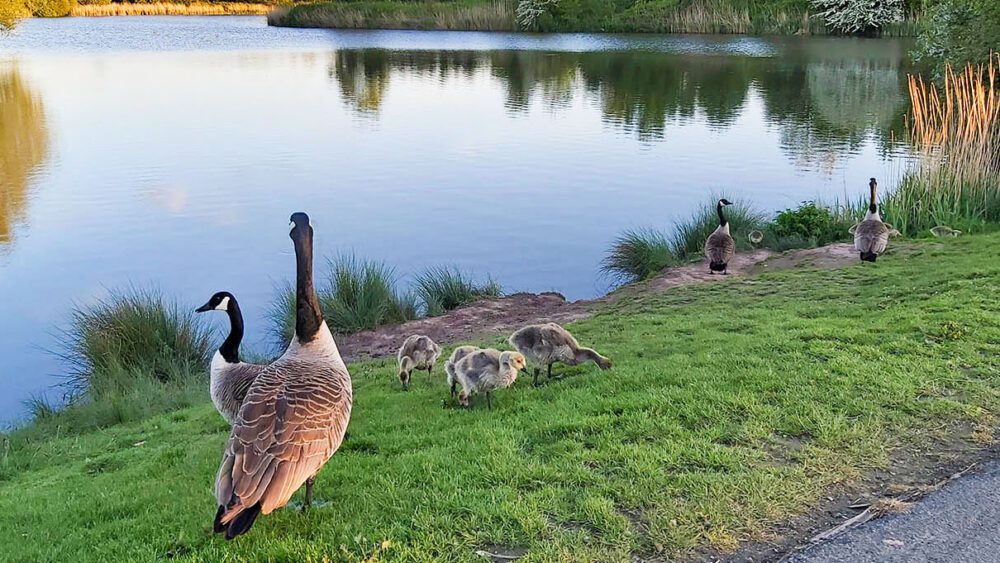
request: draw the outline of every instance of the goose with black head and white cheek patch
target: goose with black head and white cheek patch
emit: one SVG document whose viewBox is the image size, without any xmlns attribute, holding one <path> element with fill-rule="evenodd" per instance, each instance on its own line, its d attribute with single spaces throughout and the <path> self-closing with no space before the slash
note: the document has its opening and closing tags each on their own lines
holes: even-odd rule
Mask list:
<svg viewBox="0 0 1000 563">
<path fill-rule="evenodd" d="M 878 256 L 885 252 L 889 237 L 889 229 L 883 221 L 878 209 L 876 195 L 877 183 L 875 178 L 871 178 L 869 183 L 870 191 L 870 204 L 863 220 L 856 228 L 854 234 L 855 249 L 860 253 L 860 260 L 868 262 L 875 262 Z"/>
<path fill-rule="evenodd" d="M 353 397 L 351 378 L 322 314 L 313 283 L 313 228 L 306 213 L 294 213 L 291 218 L 290 233 L 296 256 L 296 319 L 293 339 L 282 356 L 264 367 L 251 386 L 235 420 L 216 481 L 216 497 L 218 505 L 214 529 L 230 539 L 247 532 L 260 514 L 267 514 L 286 505 L 297 490 L 306 484 L 304 508 L 311 505 L 312 485 L 317 474 L 342 444 L 350 417 Z"/>
<path fill-rule="evenodd" d="M 709 273 L 714 275 L 717 271 L 727 276 L 728 263 L 735 254 L 735 242 L 730 233 L 730 225 L 723 212 L 723 207 L 733 204 L 724 198 L 718 201 L 716 208 L 719 220 L 719 225 L 706 241 L 704 250 L 709 266 Z"/>
<path fill-rule="evenodd" d="M 231 426 L 234 422 L 250 387 L 265 366 L 241 361 L 239 350 L 244 333 L 244 324 L 242 314 L 236 298 L 230 292 L 218 292 L 212 296 L 206 304 L 198 308 L 195 312 L 222 311 L 226 313 L 230 322 L 230 332 L 213 357 L 210 368 L 210 393 L 212 401 L 218 411 Z"/>
</svg>

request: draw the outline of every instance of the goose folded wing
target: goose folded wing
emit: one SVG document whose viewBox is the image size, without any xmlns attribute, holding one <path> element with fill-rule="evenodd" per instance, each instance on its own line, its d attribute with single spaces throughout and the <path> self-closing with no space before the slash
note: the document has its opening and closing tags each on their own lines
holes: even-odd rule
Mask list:
<svg viewBox="0 0 1000 563">
<path fill-rule="evenodd" d="M 706 245 L 706 253 L 709 259 L 714 262 L 727 263 L 733 256 L 735 252 L 735 243 L 731 236 L 724 233 L 714 233 L 709 238 Z"/>
<path fill-rule="evenodd" d="M 230 521 L 241 511 L 261 502 L 261 513 L 266 514 L 284 505 L 306 480 L 314 475 L 340 446 L 349 416 L 352 390 L 333 374 L 313 373 L 313 377 L 290 382 L 260 381 L 250 390 L 233 429 L 217 482 L 217 495 L 219 503 L 227 508 L 222 523 Z"/>
</svg>

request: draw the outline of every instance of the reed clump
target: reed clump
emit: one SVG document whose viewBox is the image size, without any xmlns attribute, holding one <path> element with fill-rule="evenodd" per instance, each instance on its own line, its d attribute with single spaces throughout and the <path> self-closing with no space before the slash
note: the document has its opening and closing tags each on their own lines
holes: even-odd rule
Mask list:
<svg viewBox="0 0 1000 563">
<path fill-rule="evenodd" d="M 909 91 L 912 104 L 910 134 L 921 156 L 914 168 L 906 174 L 899 188 L 887 197 L 884 203 L 887 215 L 903 234 L 914 235 L 938 225 L 947 225 L 971 232 L 1000 221 L 1000 86 L 1000 54 L 983 64 L 970 64 L 958 71 L 946 66 L 943 79 L 939 85 L 917 76 L 909 76 Z"/>
<path fill-rule="evenodd" d="M 210 3 L 197 2 L 193 3 L 153 2 L 151 3 L 97 3 L 77 4 L 71 11 L 71 16 L 94 17 L 127 16 L 179 16 L 184 15 L 197 16 L 220 15 L 260 15 L 267 14 L 275 6 L 261 3 L 228 2 Z"/>
<path fill-rule="evenodd" d="M 331 2 L 276 8 L 268 14 L 268 24 L 274 26 L 361 29 L 425 29 L 448 30 L 511 31 L 517 30 L 515 18 L 515 1 L 509 0 L 438 2 L 403 2 L 380 0 L 355 2 Z"/>
</svg>

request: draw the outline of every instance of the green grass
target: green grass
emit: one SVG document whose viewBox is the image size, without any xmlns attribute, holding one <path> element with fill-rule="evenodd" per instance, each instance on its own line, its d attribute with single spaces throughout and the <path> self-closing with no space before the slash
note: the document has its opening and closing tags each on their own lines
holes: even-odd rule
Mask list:
<svg viewBox="0 0 1000 563">
<path fill-rule="evenodd" d="M 1000 404 L 1000 266 L 994 258 L 1000 234 L 896 245 L 875 265 L 857 263 L 837 270 L 799 269 L 682 288 L 655 295 L 635 293 L 570 328 L 585 343 L 614 358 L 616 368 L 606 373 L 589 366 L 556 368 L 563 377 L 534 390 L 525 377 L 510 389 L 496 393 L 492 413 L 478 400 L 470 411 L 441 408 L 448 391 L 442 376 L 417 378 L 410 393 L 400 393 L 391 359 L 351 365 L 356 398 L 347 442 L 319 475 L 316 492 L 320 505 L 305 514 L 289 508 L 260 519 L 250 534 L 231 543 L 209 533 L 215 509 L 211 488 L 228 428 L 204 397 L 201 405 L 77 436 L 11 434 L 0 449 L 0 558 L 15 561 L 58 560 L 69 554 L 82 560 L 150 560 L 172 558 L 187 561 L 297 560 L 482 561 L 473 551 L 490 545 L 527 549 L 529 561 L 623 561 L 633 556 L 671 558 L 707 545 L 730 550 L 738 541 L 763 538 L 771 525 L 816 506 L 833 484 L 854 481 L 867 469 L 887 467 L 896 447 L 919 450 L 956 427 L 992 432 Z"/>
<path fill-rule="evenodd" d="M 489 277 L 484 283 L 479 284 L 471 277 L 465 274 L 455 267 L 445 266 L 435 266 L 427 269 L 414 279 L 415 291 L 422 301 L 426 314 L 433 316 L 440 315 L 445 312 L 485 298 L 501 297 L 502 289 L 499 283 Z"/>
</svg>

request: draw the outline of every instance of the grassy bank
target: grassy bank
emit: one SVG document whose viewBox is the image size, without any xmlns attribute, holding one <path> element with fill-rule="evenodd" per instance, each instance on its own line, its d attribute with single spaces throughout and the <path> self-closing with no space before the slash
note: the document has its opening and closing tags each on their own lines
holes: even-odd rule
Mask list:
<svg viewBox="0 0 1000 563">
<path fill-rule="evenodd" d="M 76 4 L 69 15 L 87 17 L 126 16 L 167 16 L 184 15 L 197 16 L 220 15 L 263 15 L 268 13 L 274 8 L 274 4 L 234 2 L 195 2 L 191 3 L 159 2 L 140 3 L 118 2 L 103 4 Z"/>
<path fill-rule="evenodd" d="M 488 31 L 519 30 L 554 32 L 731 33 L 736 34 L 825 34 L 830 32 L 822 21 L 816 17 L 807 0 L 645 0 L 641 1 L 565 0 L 558 2 L 535 1 L 539 8 L 531 16 L 524 5 L 514 0 L 470 0 L 415 2 L 392 0 L 362 0 L 322 2 L 278 9 L 268 17 L 271 25 L 297 27 L 474 30 Z M 887 25 L 879 33 L 888 36 L 915 35 L 918 29 L 913 15 L 905 20 Z"/>
<path fill-rule="evenodd" d="M 766 538 L 768 527 L 816 504 L 834 485 L 855 482 L 866 470 L 887 467 L 899 447 L 914 452 L 956 432 L 983 443 L 991 439 L 1000 407 L 1000 293 L 1000 265 L 993 259 L 1000 234 L 900 244 L 876 265 L 856 264 L 835 271 L 795 270 L 682 288 L 661 294 L 635 294 L 570 327 L 582 340 L 614 358 L 616 367 L 608 373 L 585 367 L 563 368 L 564 377 L 535 390 L 524 380 L 494 398 L 494 411 L 441 409 L 447 388 L 441 376 L 417 378 L 410 393 L 400 393 L 389 360 L 352 364 L 356 400 L 348 441 L 318 477 L 319 507 L 305 514 L 289 508 L 261 520 L 250 535 L 229 544 L 209 533 L 214 507 L 211 488 L 227 428 L 203 395 L 202 404 L 143 420 L 71 436 L 20 431 L 6 437 L 0 452 L 0 543 L 8 560 L 54 560 L 70 552 L 90 560 L 284 560 L 481 560 L 473 550 L 526 550 L 532 560 L 627 560 L 631 555 L 672 557 L 706 544 L 728 551 L 744 540 Z"/>
</svg>

